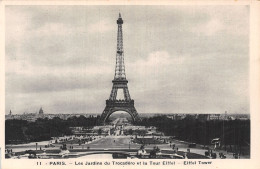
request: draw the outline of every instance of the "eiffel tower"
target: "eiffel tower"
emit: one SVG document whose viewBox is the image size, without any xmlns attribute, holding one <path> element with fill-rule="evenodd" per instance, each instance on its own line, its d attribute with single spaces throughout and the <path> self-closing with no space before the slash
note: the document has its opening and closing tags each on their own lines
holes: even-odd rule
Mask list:
<svg viewBox="0 0 260 169">
<path fill-rule="evenodd" d="M 135 122 L 139 120 L 140 119 L 136 110 L 134 106 L 134 101 L 135 100 L 131 99 L 127 84 L 128 82 L 126 78 L 124 61 L 123 40 L 123 36 L 122 27 L 123 21 L 121 17 L 121 14 L 119 12 L 119 17 L 117 21 L 118 26 L 117 41 L 116 63 L 115 71 L 114 80 L 112 80 L 113 85 L 110 96 L 108 100 L 106 100 L 106 106 L 100 118 L 100 122 L 101 124 L 105 124 L 106 120 L 110 117 L 111 114 L 117 111 L 124 111 L 130 114 L 132 118 L 133 122 Z M 122 89 L 123 90 L 124 98 L 123 100 L 117 100 L 117 95 L 118 89 Z"/>
</svg>

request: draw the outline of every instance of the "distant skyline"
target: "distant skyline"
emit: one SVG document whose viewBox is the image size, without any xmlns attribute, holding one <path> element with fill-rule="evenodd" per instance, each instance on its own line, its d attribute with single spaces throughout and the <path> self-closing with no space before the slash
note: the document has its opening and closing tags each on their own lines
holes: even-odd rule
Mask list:
<svg viewBox="0 0 260 169">
<path fill-rule="evenodd" d="M 119 10 L 124 21 L 123 27 L 124 51 L 127 80 L 131 98 L 135 100 L 135 107 L 139 113 L 225 113 L 249 113 L 249 6 L 127 6 L 26 6 L 6 6 L 5 10 L 6 16 L 5 36 L 6 40 L 6 78 L 6 115 L 11 109 L 14 114 L 31 113 L 38 112 L 42 106 L 45 114 L 66 113 L 84 113 L 101 114 L 105 106 L 105 100 L 109 98 L 114 74 L 116 51 L 117 21 Z"/>
</svg>

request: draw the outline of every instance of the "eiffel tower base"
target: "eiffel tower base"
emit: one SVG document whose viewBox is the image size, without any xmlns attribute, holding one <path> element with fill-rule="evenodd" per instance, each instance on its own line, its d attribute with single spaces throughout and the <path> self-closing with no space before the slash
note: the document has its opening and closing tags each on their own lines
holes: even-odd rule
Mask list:
<svg viewBox="0 0 260 169">
<path fill-rule="evenodd" d="M 124 111 L 131 115 L 133 123 L 139 122 L 140 118 L 134 106 L 134 100 L 126 101 L 128 100 L 106 100 L 106 106 L 99 120 L 99 124 L 104 125 L 106 125 L 105 124 L 107 120 L 110 116 L 112 114 L 117 111 Z"/>
</svg>

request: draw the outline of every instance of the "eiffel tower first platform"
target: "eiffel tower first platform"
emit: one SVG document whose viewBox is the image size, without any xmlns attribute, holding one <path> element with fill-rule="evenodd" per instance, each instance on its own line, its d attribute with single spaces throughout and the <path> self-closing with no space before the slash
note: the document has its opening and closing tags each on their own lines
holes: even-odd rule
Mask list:
<svg viewBox="0 0 260 169">
<path fill-rule="evenodd" d="M 124 111 L 130 114 L 132 118 L 133 122 L 139 121 L 140 119 L 138 114 L 135 108 L 133 99 L 131 99 L 127 84 L 128 82 L 126 78 L 124 61 L 123 40 L 123 36 L 122 27 L 123 21 L 121 17 L 121 14 L 119 12 L 119 17 L 117 21 L 118 26 L 117 41 L 116 63 L 115 71 L 114 80 L 112 80 L 113 85 L 110 96 L 108 100 L 106 100 L 106 106 L 100 118 L 100 122 L 101 124 L 105 124 L 106 120 L 110 117 L 111 114 L 117 111 Z M 117 100 L 117 95 L 118 89 L 122 89 L 123 91 L 124 99 L 122 100 Z"/>
</svg>

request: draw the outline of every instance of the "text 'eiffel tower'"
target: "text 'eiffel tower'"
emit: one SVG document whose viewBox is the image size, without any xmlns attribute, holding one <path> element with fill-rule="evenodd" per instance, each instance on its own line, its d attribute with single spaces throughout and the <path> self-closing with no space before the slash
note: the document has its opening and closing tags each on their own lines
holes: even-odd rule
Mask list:
<svg viewBox="0 0 260 169">
<path fill-rule="evenodd" d="M 100 121 L 103 125 L 104 124 L 111 114 L 117 111 L 124 111 L 130 114 L 133 120 L 133 122 L 139 121 L 139 117 L 137 112 L 134 106 L 134 100 L 131 99 L 127 84 L 128 82 L 126 78 L 124 60 L 123 39 L 122 27 L 123 21 L 121 17 L 121 14 L 119 12 L 119 17 L 117 21 L 118 26 L 117 41 L 117 42 L 116 65 L 115 70 L 114 80 L 112 81 L 113 85 L 112 90 L 110 96 L 108 100 L 106 100 L 106 106 L 101 116 Z M 117 95 L 118 89 L 122 89 L 123 91 L 124 99 L 122 100 L 117 100 Z"/>
</svg>

